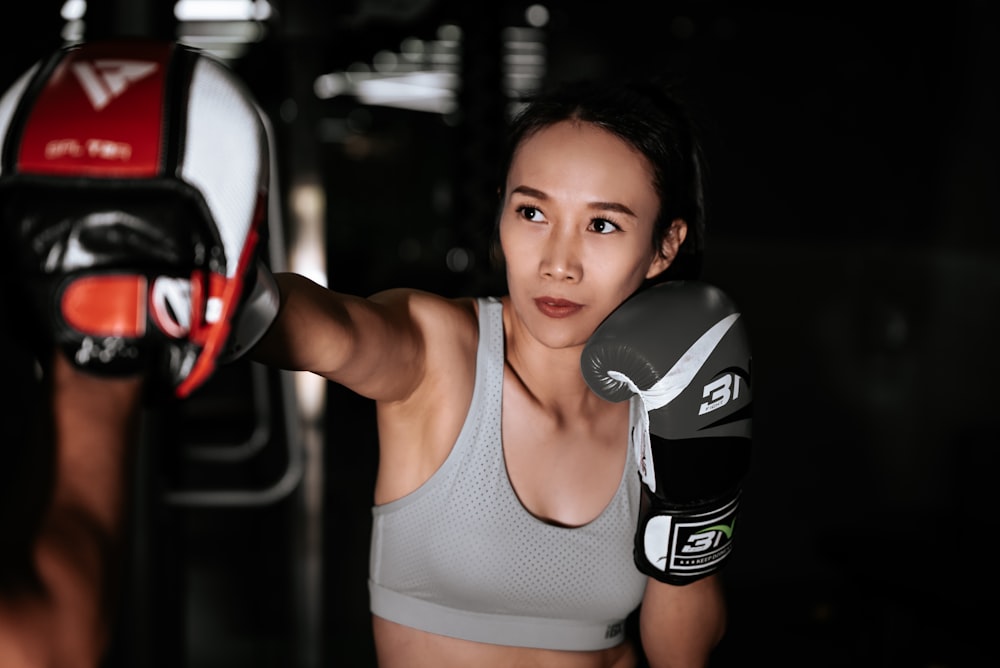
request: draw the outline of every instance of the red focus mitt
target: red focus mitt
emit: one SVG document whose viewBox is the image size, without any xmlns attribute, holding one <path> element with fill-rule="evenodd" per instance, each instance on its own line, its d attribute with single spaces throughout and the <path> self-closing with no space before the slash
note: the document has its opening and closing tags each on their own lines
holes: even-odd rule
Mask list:
<svg viewBox="0 0 1000 668">
<path fill-rule="evenodd" d="M 8 282 L 19 286 L 24 310 L 7 319 L 11 326 L 32 332 L 35 345 L 58 345 L 79 368 L 101 375 L 149 374 L 156 385 L 176 397 L 185 397 L 211 377 L 258 274 L 258 247 L 265 235 L 269 176 L 269 144 L 264 116 L 241 80 L 224 64 L 201 51 L 170 41 L 125 39 L 65 46 L 24 73 L 0 99 L 0 223 Z"/>
</svg>

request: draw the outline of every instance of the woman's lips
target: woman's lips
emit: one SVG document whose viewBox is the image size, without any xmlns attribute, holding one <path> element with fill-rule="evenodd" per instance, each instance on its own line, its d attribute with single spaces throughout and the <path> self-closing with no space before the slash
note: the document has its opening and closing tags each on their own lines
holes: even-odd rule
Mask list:
<svg viewBox="0 0 1000 668">
<path fill-rule="evenodd" d="M 539 311 L 545 315 L 552 318 L 564 318 L 572 315 L 582 309 L 582 305 L 568 300 L 548 297 L 541 297 L 534 300 Z"/>
</svg>

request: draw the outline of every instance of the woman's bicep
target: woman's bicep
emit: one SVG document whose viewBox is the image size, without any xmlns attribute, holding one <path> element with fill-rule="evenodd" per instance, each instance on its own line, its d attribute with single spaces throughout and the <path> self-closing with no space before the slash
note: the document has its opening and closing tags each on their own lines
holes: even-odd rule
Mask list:
<svg viewBox="0 0 1000 668">
<path fill-rule="evenodd" d="M 332 291 L 300 275 L 285 273 L 276 275 L 280 298 L 278 314 L 265 335 L 251 352 L 251 358 L 262 363 L 287 369 L 311 371 L 371 398 L 380 399 L 391 398 L 419 372 L 421 338 L 408 312 L 405 292 L 383 293 L 369 299 Z"/>
</svg>

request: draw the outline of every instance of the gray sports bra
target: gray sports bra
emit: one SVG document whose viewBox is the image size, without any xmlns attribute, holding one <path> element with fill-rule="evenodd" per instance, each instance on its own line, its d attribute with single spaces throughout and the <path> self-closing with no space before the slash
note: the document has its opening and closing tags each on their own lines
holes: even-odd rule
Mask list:
<svg viewBox="0 0 1000 668">
<path fill-rule="evenodd" d="M 379 617 L 428 632 L 486 643 L 561 650 L 596 650 L 615 646 L 624 639 L 624 620 L 641 602 L 646 580 L 634 565 L 632 554 L 639 491 L 634 454 L 630 446 L 621 482 L 611 502 L 597 518 L 582 527 L 566 528 L 544 523 L 526 510 L 516 496 L 506 473 L 501 437 L 501 406 L 504 364 L 502 305 L 497 298 L 479 299 L 480 334 L 473 399 L 461 432 L 445 462 L 423 485 L 405 497 L 373 507 L 369 587 L 371 612 Z"/>
</svg>

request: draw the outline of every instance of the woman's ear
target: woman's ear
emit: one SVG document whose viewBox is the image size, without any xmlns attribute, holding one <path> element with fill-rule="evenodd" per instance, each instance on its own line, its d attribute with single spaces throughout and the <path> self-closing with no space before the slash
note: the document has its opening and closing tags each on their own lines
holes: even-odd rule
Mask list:
<svg viewBox="0 0 1000 668">
<path fill-rule="evenodd" d="M 685 220 L 678 218 L 672 221 L 670 227 L 662 237 L 659 251 L 654 258 L 646 275 L 647 280 L 655 277 L 667 269 L 676 257 L 680 247 L 686 238 L 687 224 Z"/>
</svg>

